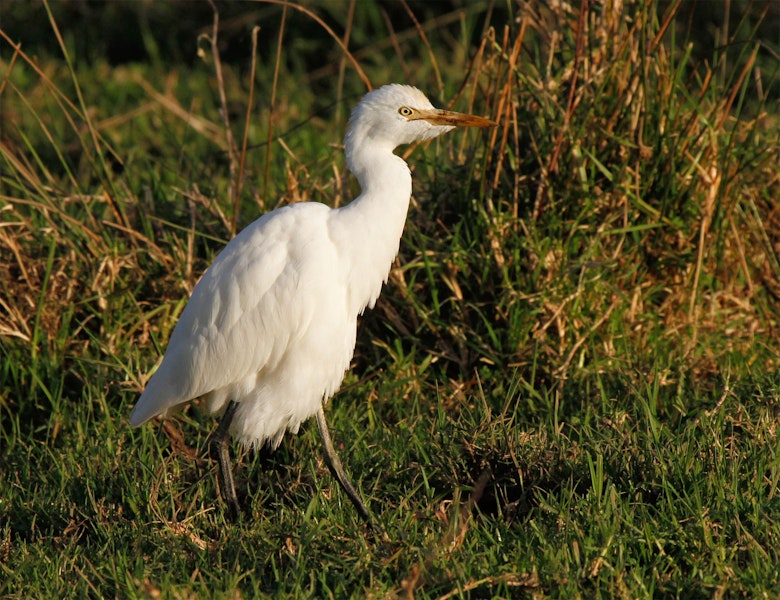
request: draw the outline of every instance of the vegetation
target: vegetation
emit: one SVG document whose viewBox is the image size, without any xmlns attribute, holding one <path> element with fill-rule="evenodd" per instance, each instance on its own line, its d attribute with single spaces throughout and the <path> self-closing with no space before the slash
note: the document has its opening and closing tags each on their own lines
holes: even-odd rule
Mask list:
<svg viewBox="0 0 780 600">
<path fill-rule="evenodd" d="M 655 0 L 618 2 L 280 3 L 157 3 L 18 3 L 0 0 L 0 347 L 0 594 L 4 597 L 604 597 L 777 597 L 780 593 L 780 342 L 780 249 L 777 6 L 767 2 L 693 3 Z M 131 431 L 126 417 L 160 355 L 195 282 L 226 241 L 261 213 L 297 200 L 344 204 L 357 192 L 338 147 L 350 108 L 367 88 L 391 81 L 412 82 L 440 105 L 491 116 L 501 125 L 493 131 L 452 134 L 427 146 L 401 150 L 414 168 L 415 193 L 400 253 L 378 306 L 362 318 L 354 366 L 328 410 L 341 455 L 386 534 L 373 538 L 326 469 L 312 423 L 273 453 L 242 453 L 237 479 L 247 512 L 241 523 L 228 522 L 205 447 L 214 422 L 195 401 L 177 418 Z"/>
</svg>

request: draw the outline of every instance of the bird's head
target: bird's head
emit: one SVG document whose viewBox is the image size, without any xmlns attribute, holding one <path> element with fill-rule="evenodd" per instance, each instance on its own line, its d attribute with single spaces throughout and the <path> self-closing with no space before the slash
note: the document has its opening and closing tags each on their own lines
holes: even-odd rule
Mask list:
<svg viewBox="0 0 780 600">
<path fill-rule="evenodd" d="M 396 84 L 389 84 L 368 93 L 363 98 L 353 110 L 345 142 L 348 155 L 351 146 L 361 146 L 367 142 L 374 146 L 392 150 L 400 145 L 434 138 L 457 127 L 489 127 L 497 125 L 493 121 L 477 116 L 436 109 L 421 91 L 411 86 Z"/>
</svg>

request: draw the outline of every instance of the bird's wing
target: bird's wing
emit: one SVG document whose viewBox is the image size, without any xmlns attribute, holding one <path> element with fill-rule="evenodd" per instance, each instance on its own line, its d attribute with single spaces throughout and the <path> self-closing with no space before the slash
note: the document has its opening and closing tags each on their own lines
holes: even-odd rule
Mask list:
<svg viewBox="0 0 780 600">
<path fill-rule="evenodd" d="M 281 359 L 291 339 L 311 318 L 316 298 L 305 298 L 301 291 L 301 245 L 309 243 L 321 253 L 327 253 L 327 206 L 307 203 L 295 205 L 270 213 L 254 222 L 227 245 L 199 281 L 172 334 L 163 362 L 150 381 L 131 414 L 131 424 L 136 426 L 174 406 L 210 392 L 242 381 Z"/>
</svg>

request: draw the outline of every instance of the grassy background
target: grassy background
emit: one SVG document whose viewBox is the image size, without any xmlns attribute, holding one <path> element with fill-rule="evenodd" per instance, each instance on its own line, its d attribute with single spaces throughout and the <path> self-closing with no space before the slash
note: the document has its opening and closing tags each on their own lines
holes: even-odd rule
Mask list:
<svg viewBox="0 0 780 600">
<path fill-rule="evenodd" d="M 396 596 L 441 597 L 773 597 L 780 594 L 779 315 L 780 251 L 777 5 L 765 2 L 416 3 L 318 2 L 283 6 L 265 2 L 220 4 L 218 27 L 207 2 L 19 3 L 2 0 L 0 12 L 0 594 L 9 597 Z M 388 536 L 372 540 L 322 462 L 316 427 L 309 423 L 274 454 L 244 454 L 236 475 L 249 518 L 229 524 L 217 495 L 214 464 L 202 452 L 214 423 L 195 402 L 179 419 L 131 431 L 126 420 L 197 278 L 229 238 L 264 211 L 299 200 L 345 203 L 358 191 L 345 169 L 339 145 L 350 109 L 367 87 L 393 81 L 415 83 L 439 105 L 489 115 L 501 123 L 494 132 L 455 133 L 428 146 L 402 150 L 414 168 L 415 194 L 399 257 L 376 309 L 362 318 L 353 369 L 328 411 L 342 457 Z"/>
</svg>

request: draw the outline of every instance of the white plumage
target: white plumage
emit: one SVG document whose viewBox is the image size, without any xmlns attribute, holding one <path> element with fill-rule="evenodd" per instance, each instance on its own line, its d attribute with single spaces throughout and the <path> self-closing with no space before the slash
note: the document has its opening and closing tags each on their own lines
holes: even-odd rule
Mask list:
<svg viewBox="0 0 780 600">
<path fill-rule="evenodd" d="M 458 126 L 493 126 L 487 119 L 435 109 L 418 89 L 393 83 L 367 94 L 352 112 L 345 140 L 346 165 L 359 181 L 362 193 L 348 205 L 334 210 L 321 203 L 301 203 L 271 211 L 247 227 L 225 247 L 197 284 L 173 332 L 162 363 L 149 382 L 130 416 L 133 427 L 193 398 L 204 397 L 211 413 L 219 413 L 231 400 L 238 405 L 230 423 L 230 431 L 246 445 L 277 447 L 286 431 L 297 432 L 301 423 L 316 413 L 337 390 L 350 363 L 355 346 L 357 319 L 366 307 L 373 307 L 398 251 L 412 189 L 411 175 L 407 164 L 392 152 L 398 145 L 433 138 Z"/>
</svg>

